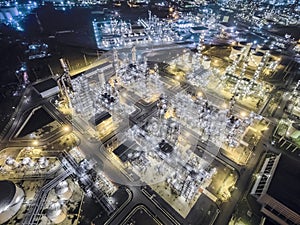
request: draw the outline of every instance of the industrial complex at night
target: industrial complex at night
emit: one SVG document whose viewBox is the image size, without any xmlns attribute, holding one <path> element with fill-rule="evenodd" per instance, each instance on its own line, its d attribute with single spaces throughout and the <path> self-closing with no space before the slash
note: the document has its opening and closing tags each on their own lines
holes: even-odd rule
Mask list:
<svg viewBox="0 0 300 225">
<path fill-rule="evenodd" d="M 55 0 L 33 1 L 0 0 L 0 224 L 11 225 L 273 225 L 300 225 L 300 2 L 296 0 L 117 0 Z"/>
</svg>

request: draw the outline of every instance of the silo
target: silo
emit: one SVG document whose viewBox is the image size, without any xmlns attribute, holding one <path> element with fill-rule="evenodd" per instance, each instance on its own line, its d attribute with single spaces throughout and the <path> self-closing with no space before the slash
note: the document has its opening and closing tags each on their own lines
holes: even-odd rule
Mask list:
<svg viewBox="0 0 300 225">
<path fill-rule="evenodd" d="M 28 165 L 29 167 L 32 161 L 29 157 L 26 157 L 22 159 L 22 162 L 21 162 L 23 166 Z"/>
<path fill-rule="evenodd" d="M 41 169 L 47 168 L 45 167 L 48 167 L 49 163 L 48 159 L 45 157 L 41 157 L 40 159 L 39 157 L 38 164 Z"/>
<path fill-rule="evenodd" d="M 6 165 L 11 166 L 13 166 L 15 162 L 15 158 L 14 160 L 13 158 L 9 156 L 8 158 L 7 156 L 6 162 L 5 160 Z"/>
</svg>

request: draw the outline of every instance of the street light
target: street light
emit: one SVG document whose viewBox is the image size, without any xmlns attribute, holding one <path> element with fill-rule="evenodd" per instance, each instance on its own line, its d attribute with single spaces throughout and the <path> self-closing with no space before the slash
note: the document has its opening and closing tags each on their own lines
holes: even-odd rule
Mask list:
<svg viewBox="0 0 300 225">
<path fill-rule="evenodd" d="M 63 128 L 63 129 L 65 132 L 69 132 L 71 129 L 69 125 L 65 125 Z"/>
<path fill-rule="evenodd" d="M 244 117 L 242 118 L 246 117 L 247 113 L 243 111 L 240 113 L 241 117 Z"/>
<path fill-rule="evenodd" d="M 31 143 L 35 146 L 37 146 L 39 144 L 38 140 L 35 140 Z"/>
</svg>

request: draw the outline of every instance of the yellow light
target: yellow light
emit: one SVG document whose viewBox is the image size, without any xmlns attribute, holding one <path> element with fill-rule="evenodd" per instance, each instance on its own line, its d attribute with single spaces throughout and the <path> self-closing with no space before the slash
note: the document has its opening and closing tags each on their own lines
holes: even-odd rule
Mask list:
<svg viewBox="0 0 300 225">
<path fill-rule="evenodd" d="M 247 113 L 246 115 L 246 112 L 242 112 L 239 114 L 243 117 L 246 117 Z"/>
<path fill-rule="evenodd" d="M 69 132 L 71 129 L 69 125 L 65 125 L 63 128 L 63 129 L 65 132 Z"/>
<path fill-rule="evenodd" d="M 37 146 L 39 144 L 38 140 L 35 140 L 31 143 L 35 146 Z"/>
<path fill-rule="evenodd" d="M 200 91 L 196 94 L 200 97 L 204 96 L 202 95 L 204 94 Z"/>
</svg>

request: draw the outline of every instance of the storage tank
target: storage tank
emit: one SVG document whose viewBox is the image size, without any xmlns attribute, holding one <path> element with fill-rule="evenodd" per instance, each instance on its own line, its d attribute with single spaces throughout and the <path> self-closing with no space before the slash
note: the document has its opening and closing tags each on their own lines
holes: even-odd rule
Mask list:
<svg viewBox="0 0 300 225">
<path fill-rule="evenodd" d="M 31 158 L 27 157 L 26 157 L 22 159 L 19 164 L 21 164 L 23 166 L 30 167 L 34 167 L 35 163 Z M 15 167 L 17 167 L 16 164 Z"/>
<path fill-rule="evenodd" d="M 20 209 L 24 199 L 24 191 L 19 187 L 11 181 L 5 180 L 1 180 L 0 183 L 0 224 L 2 224 L 6 222 L 12 218 L 19 210 Z"/>
<path fill-rule="evenodd" d="M 13 158 L 9 156 L 8 158 L 7 156 L 6 162 L 5 160 L 6 165 L 11 166 L 13 166 L 15 162 L 15 158 L 14 160 Z"/>
<path fill-rule="evenodd" d="M 42 157 L 38 159 L 38 164 L 41 169 L 43 169 L 47 167 L 48 167 L 49 163 L 48 159 L 46 157 Z"/>
<path fill-rule="evenodd" d="M 55 202 L 51 204 L 47 210 L 46 213 L 47 216 L 52 223 L 57 224 L 58 224 L 64 221 L 66 217 L 66 208 L 58 202 Z"/>
<path fill-rule="evenodd" d="M 59 198 L 63 200 L 67 200 L 71 197 L 73 192 L 69 185 L 67 181 L 66 180 L 61 182 L 56 186 L 55 191 L 56 195 L 57 194 Z"/>
<path fill-rule="evenodd" d="M 21 163 L 22 163 L 23 166 L 27 165 L 28 166 L 32 166 L 32 160 L 28 157 L 24 157 L 26 158 L 23 158 Z"/>
</svg>

